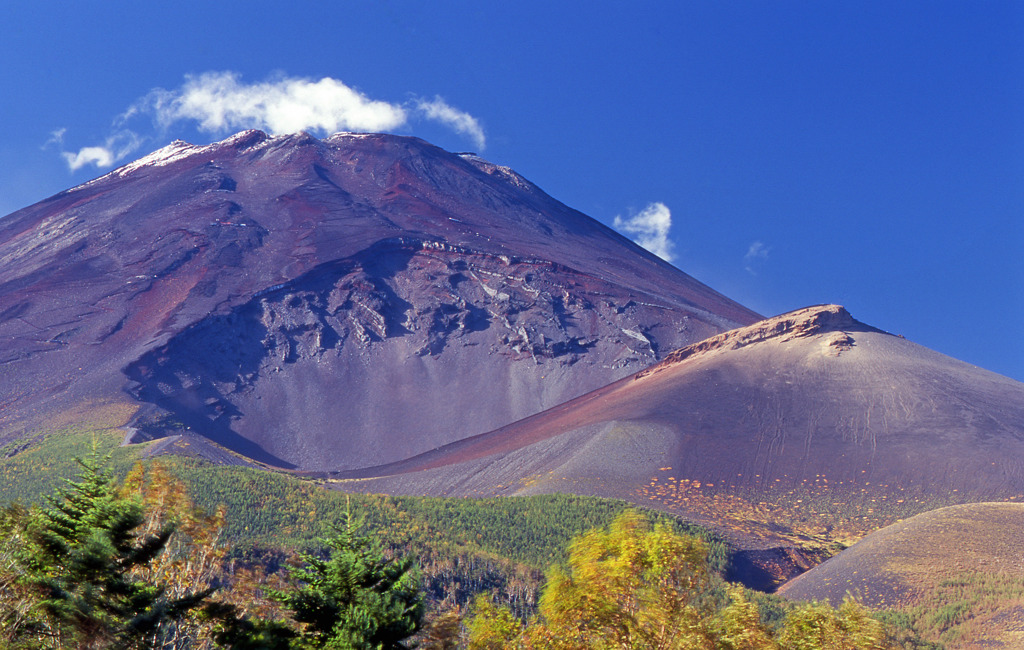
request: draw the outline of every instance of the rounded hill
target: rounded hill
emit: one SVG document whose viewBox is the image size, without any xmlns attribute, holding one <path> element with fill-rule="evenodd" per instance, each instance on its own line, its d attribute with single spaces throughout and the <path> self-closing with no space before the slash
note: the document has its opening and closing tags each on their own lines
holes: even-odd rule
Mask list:
<svg viewBox="0 0 1024 650">
<path fill-rule="evenodd" d="M 803 600 L 827 600 L 837 605 L 849 592 L 871 607 L 908 611 L 916 620 L 917 628 L 954 648 L 1022 647 L 1024 643 L 1024 503 L 975 503 L 948 507 L 923 513 L 874 532 L 846 550 L 783 585 L 778 593 L 788 598 Z"/>
<path fill-rule="evenodd" d="M 774 543 L 781 538 L 800 544 L 852 543 L 870 531 L 926 510 L 961 502 L 1023 498 L 1024 479 L 1024 384 L 975 368 L 854 320 L 842 306 L 824 305 L 799 310 L 718 335 L 669 354 L 664 361 L 631 376 L 519 422 L 393 464 L 338 474 L 346 489 L 456 495 L 525 494 L 566 491 L 624 498 L 696 519 L 740 537 Z"/>
</svg>

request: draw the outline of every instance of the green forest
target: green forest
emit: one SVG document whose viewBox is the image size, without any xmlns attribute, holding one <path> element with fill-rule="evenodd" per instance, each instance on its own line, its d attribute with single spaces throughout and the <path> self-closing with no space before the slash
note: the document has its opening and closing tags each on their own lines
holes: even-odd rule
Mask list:
<svg viewBox="0 0 1024 650">
<path fill-rule="evenodd" d="M 851 600 L 836 608 L 820 603 L 794 604 L 725 582 L 729 549 L 715 534 L 664 515 L 634 509 L 622 502 L 566 495 L 481 500 L 345 495 L 298 478 L 242 467 L 216 467 L 178 456 L 139 462 L 137 452 L 100 435 L 71 434 L 9 456 L 1 467 L 15 496 L 3 514 L 0 577 L 0 635 L 6 648 L 665 648 L 934 648 L 919 639 L 900 618 L 873 613 Z"/>
<path fill-rule="evenodd" d="M 823 604 L 797 605 L 745 590 L 724 580 L 729 550 L 716 534 L 662 515 L 634 510 L 624 503 L 567 495 L 487 500 L 472 500 L 342 494 L 296 478 L 245 468 L 214 467 L 192 460 L 173 458 L 138 463 L 134 452 L 99 436 L 72 435 L 17 453 L 3 466 L 8 479 L 45 476 L 41 481 L 8 480 L 23 496 L 3 511 L 0 586 L 0 634 L 5 648 L 866 648 L 928 647 L 907 629 L 850 601 L 835 609 Z"/>
</svg>

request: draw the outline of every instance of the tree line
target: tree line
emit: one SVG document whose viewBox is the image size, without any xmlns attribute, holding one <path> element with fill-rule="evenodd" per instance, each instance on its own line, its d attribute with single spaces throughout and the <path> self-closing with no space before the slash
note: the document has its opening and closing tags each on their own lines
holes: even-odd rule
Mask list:
<svg viewBox="0 0 1024 650">
<path fill-rule="evenodd" d="M 0 639 L 5 649 L 73 649 L 77 650 L 223 648 L 249 649 L 364 648 L 402 648 L 401 642 L 421 629 L 424 602 L 411 560 L 387 557 L 356 529 L 351 516 L 325 542 L 326 554 L 300 553 L 282 576 L 270 578 L 257 568 L 234 570 L 224 561 L 228 547 L 218 539 L 223 528 L 223 511 L 207 516 L 193 507 L 181 484 L 165 471 L 147 472 L 140 464 L 119 487 L 97 452 L 79 460 L 81 473 L 47 498 L 44 506 L 31 509 L 8 507 L 0 525 Z"/>
<path fill-rule="evenodd" d="M 623 511 L 609 527 L 584 533 L 572 542 L 564 560 L 548 570 L 537 607 L 516 610 L 492 594 L 480 594 L 470 606 L 428 610 L 427 586 L 410 556 L 387 550 L 363 530 L 350 508 L 316 549 L 277 558 L 277 568 L 231 558 L 224 509 L 205 514 L 194 505 L 182 483 L 159 465 L 137 466 L 121 481 L 115 481 L 103 455 L 95 451 L 78 460 L 80 471 L 34 508 L 8 507 L 0 520 L 0 645 L 14 649 L 292 649 L 507 648 L 568 649 L 600 648 L 703 649 L 862 648 L 923 647 L 887 628 L 865 608 L 850 600 L 837 609 L 821 604 L 797 605 L 773 622 L 741 589 L 720 579 L 709 541 L 683 533 L 663 521 L 655 524 L 635 511 Z"/>
</svg>

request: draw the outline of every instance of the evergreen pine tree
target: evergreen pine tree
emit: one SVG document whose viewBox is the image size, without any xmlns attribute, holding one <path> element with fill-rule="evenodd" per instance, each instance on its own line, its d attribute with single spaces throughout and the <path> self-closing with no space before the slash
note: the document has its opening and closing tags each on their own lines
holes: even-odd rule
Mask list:
<svg viewBox="0 0 1024 650">
<path fill-rule="evenodd" d="M 137 530 L 144 521 L 143 509 L 138 501 L 118 497 L 106 461 L 95 449 L 90 455 L 78 461 L 82 469 L 76 480 L 70 480 L 52 496 L 47 498 L 48 507 L 36 512 L 29 520 L 20 561 L 24 573 L 20 582 L 37 600 L 28 621 L 15 636 L 14 641 L 26 642 L 31 637 L 33 646 L 87 649 L 150 647 L 146 640 L 160 623 L 178 618 L 201 603 L 211 592 L 206 590 L 173 598 L 164 598 L 165 586 L 134 578 L 132 569 L 148 564 L 161 553 L 174 529 L 170 524 L 150 535 L 140 535 Z"/>
<path fill-rule="evenodd" d="M 292 577 L 300 582 L 295 590 L 276 592 L 275 597 L 290 611 L 295 622 L 302 624 L 300 647 L 363 650 L 390 650 L 404 648 L 402 642 L 420 630 L 423 613 L 423 597 L 413 571 L 412 559 L 390 559 L 367 537 L 358 535 L 349 512 L 345 526 L 326 542 L 330 552 L 327 560 L 312 554 L 301 554 L 304 566 L 292 570 Z"/>
</svg>

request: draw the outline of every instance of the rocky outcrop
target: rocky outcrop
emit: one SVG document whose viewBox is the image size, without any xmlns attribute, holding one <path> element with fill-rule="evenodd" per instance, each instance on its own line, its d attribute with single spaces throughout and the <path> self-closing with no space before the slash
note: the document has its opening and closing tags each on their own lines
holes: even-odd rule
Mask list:
<svg viewBox="0 0 1024 650">
<path fill-rule="evenodd" d="M 853 346 L 855 341 L 850 332 L 859 331 L 879 331 L 855 320 L 844 307 L 837 305 L 819 305 L 797 310 L 760 321 L 752 325 L 723 333 L 669 353 L 661 363 L 637 374 L 635 378 L 639 379 L 694 357 L 720 351 L 734 350 L 771 340 L 781 343 L 823 334 L 829 335 L 822 343 L 829 353 L 835 356 Z"/>
<path fill-rule="evenodd" d="M 443 369 L 433 371 L 436 382 L 415 386 L 416 396 L 395 395 L 385 405 L 393 415 L 407 411 L 408 422 L 416 421 L 416 437 L 420 444 L 447 442 L 459 434 L 450 429 L 451 411 L 473 416 L 477 433 L 543 408 L 545 401 L 566 399 L 656 361 L 662 345 L 686 339 L 686 321 L 666 324 L 661 319 L 672 310 L 668 304 L 641 303 L 609 293 L 595 278 L 548 261 L 484 254 L 438 242 L 404 238 L 380 242 L 357 256 L 325 264 L 292 281 L 266 289 L 226 315 L 206 318 L 125 368 L 138 400 L 156 404 L 175 417 L 149 414 L 135 424 L 151 438 L 165 421 L 184 422 L 237 448 L 239 433 L 271 453 L 248 452 L 267 463 L 308 468 L 338 467 L 344 459 L 316 464 L 263 438 L 268 426 L 278 432 L 289 425 L 275 410 L 275 401 L 262 406 L 263 393 L 290 392 L 294 378 L 316 370 L 318 391 L 329 394 L 336 391 L 365 402 L 371 398 L 352 384 L 371 382 L 383 359 L 402 366 L 446 361 Z M 486 364 L 500 368 L 488 388 L 507 396 L 525 387 L 512 385 L 503 368 L 521 362 L 540 385 L 548 380 L 552 387 L 543 399 L 498 406 L 476 394 L 465 400 L 450 390 L 459 373 L 487 377 Z M 339 442 L 345 439 L 343 419 L 337 424 Z M 557 382 L 565 376 L 576 376 L 576 382 Z"/>
</svg>

